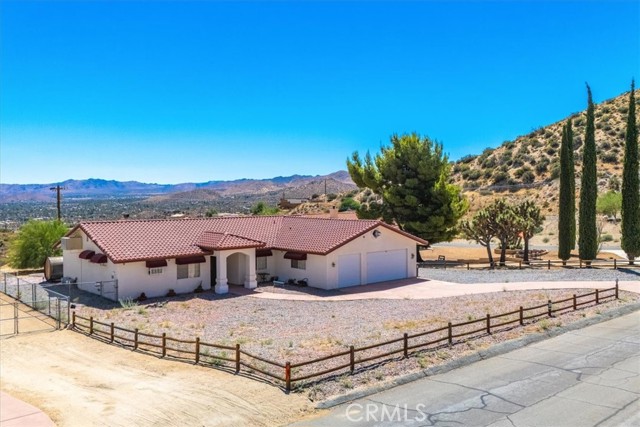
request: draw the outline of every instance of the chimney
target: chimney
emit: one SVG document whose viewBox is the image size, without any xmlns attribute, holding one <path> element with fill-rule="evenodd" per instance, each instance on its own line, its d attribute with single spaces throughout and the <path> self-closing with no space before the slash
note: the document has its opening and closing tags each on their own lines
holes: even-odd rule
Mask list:
<svg viewBox="0 0 640 427">
<path fill-rule="evenodd" d="M 333 219 L 337 219 L 338 217 L 338 209 L 334 206 L 333 205 L 330 209 L 330 218 Z"/>
</svg>

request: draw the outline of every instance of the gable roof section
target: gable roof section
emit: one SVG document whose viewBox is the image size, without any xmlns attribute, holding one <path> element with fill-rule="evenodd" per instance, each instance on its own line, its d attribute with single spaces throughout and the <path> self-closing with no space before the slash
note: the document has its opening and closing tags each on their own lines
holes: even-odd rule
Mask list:
<svg viewBox="0 0 640 427">
<path fill-rule="evenodd" d="M 195 244 L 203 249 L 212 250 L 227 250 L 232 249 L 253 248 L 264 247 L 267 243 L 227 233 L 223 233 L 206 231 L 199 236 Z"/>
<path fill-rule="evenodd" d="M 68 232 L 67 237 L 80 229 L 115 263 L 119 263 L 210 254 L 214 250 L 222 250 L 259 247 L 324 255 L 377 227 L 384 227 L 422 244 L 427 242 L 380 221 L 374 220 L 349 220 L 285 216 L 258 216 L 256 217 L 230 217 L 183 219 L 153 220 L 99 221 L 81 223 Z"/>
</svg>

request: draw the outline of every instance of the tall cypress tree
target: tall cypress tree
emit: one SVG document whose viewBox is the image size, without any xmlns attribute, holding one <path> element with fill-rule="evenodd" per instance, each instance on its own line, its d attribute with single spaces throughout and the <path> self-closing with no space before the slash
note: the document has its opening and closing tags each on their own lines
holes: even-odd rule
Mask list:
<svg viewBox="0 0 640 427">
<path fill-rule="evenodd" d="M 571 117 L 563 127 L 560 155 L 560 179 L 558 233 L 559 237 L 559 244 L 558 255 L 561 260 L 569 260 L 571 252 L 575 247 L 575 233 L 576 229 L 575 220 L 575 173 L 573 159 L 573 147 L 572 124 Z"/>
<path fill-rule="evenodd" d="M 596 210 L 597 188 L 596 163 L 595 128 L 594 119 L 594 108 L 591 91 L 587 83 L 588 100 L 587 117 L 584 147 L 580 195 L 579 218 L 579 255 L 581 259 L 588 260 L 596 259 L 598 248 L 598 240 L 596 224 Z"/>
<path fill-rule="evenodd" d="M 576 245 L 576 236 L 577 232 L 576 219 L 576 202 L 575 198 L 576 193 L 575 172 L 574 153 L 572 121 L 569 118 L 567 130 L 567 139 L 569 143 L 568 148 L 568 157 L 572 176 L 570 180 L 571 189 L 570 193 L 571 199 L 570 205 L 571 209 L 570 234 L 571 239 L 570 244 L 571 249 L 575 249 Z"/>
<path fill-rule="evenodd" d="M 625 152 L 623 170 L 622 195 L 622 220 L 621 229 L 622 233 L 621 242 L 621 247 L 626 253 L 631 265 L 636 257 L 640 256 L 640 187 L 638 149 L 638 129 L 636 124 L 634 82 L 632 79 L 628 111 L 628 115 L 625 142 Z"/>
</svg>

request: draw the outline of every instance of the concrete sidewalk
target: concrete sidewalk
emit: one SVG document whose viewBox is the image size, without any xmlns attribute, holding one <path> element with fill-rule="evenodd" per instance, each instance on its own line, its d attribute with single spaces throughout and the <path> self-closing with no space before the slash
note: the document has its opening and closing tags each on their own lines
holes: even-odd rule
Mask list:
<svg viewBox="0 0 640 427">
<path fill-rule="evenodd" d="M 39 409 L 29 404 L 11 396 L 0 390 L 0 426 L 5 427 L 55 427 L 55 425 L 49 417 Z"/>
<path fill-rule="evenodd" d="M 614 281 L 566 281 L 492 283 L 464 284 L 422 279 L 406 279 L 395 281 L 340 289 L 340 295 L 320 296 L 315 295 L 259 292 L 242 288 L 236 289 L 230 289 L 232 293 L 251 296 L 256 298 L 286 300 L 317 301 L 340 301 L 366 299 L 429 299 L 486 293 L 521 290 L 554 289 L 577 289 L 581 288 L 598 289 L 610 288 L 616 285 Z M 636 293 L 640 293 L 640 281 L 619 281 L 619 289 Z"/>
</svg>

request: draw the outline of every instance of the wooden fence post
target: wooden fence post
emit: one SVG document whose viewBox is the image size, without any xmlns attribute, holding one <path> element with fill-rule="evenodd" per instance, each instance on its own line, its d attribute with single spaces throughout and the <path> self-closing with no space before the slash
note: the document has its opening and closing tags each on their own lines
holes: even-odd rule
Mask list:
<svg viewBox="0 0 640 427">
<path fill-rule="evenodd" d="M 576 294 L 573 294 L 573 309 L 574 311 L 577 310 L 577 298 Z"/>
<path fill-rule="evenodd" d="M 579 262 L 579 268 L 582 269 L 582 259 L 580 259 Z"/>
<path fill-rule="evenodd" d="M 114 341 L 114 324 L 115 323 L 111 322 L 110 327 L 110 342 L 113 343 Z"/>
<path fill-rule="evenodd" d="M 240 344 L 236 344 L 235 366 L 235 370 L 236 374 L 239 373 L 240 369 Z"/>
<path fill-rule="evenodd" d="M 595 301 L 596 305 L 599 304 L 599 291 L 597 288 L 595 291 Z"/>
<path fill-rule="evenodd" d="M 165 357 L 166 355 L 166 332 L 163 332 L 162 339 L 162 357 Z"/>
<path fill-rule="evenodd" d="M 519 320 L 520 326 L 523 326 L 524 324 L 524 320 L 523 311 L 524 311 L 522 306 L 520 306 L 519 311 Z"/>
<path fill-rule="evenodd" d="M 408 333 L 404 333 L 403 337 L 403 341 L 404 349 L 403 347 L 404 353 L 404 358 L 408 358 Z"/>
<path fill-rule="evenodd" d="M 452 343 L 453 337 L 452 330 L 452 323 L 450 322 L 448 322 L 448 342 L 451 347 Z"/>
<path fill-rule="evenodd" d="M 291 389 L 291 371 L 290 362 L 286 362 L 285 369 L 285 379 L 286 391 L 290 391 Z"/>
<path fill-rule="evenodd" d="M 618 259 L 614 258 L 614 270 L 617 269 L 617 260 Z"/>
<path fill-rule="evenodd" d="M 350 346 L 350 372 L 353 373 L 355 369 L 355 351 L 354 346 Z"/>
<path fill-rule="evenodd" d="M 548 260 L 548 270 L 550 270 L 551 266 L 551 260 Z"/>
<path fill-rule="evenodd" d="M 76 314 L 75 309 L 72 313 L 72 328 L 75 328 L 76 324 Z"/>
<path fill-rule="evenodd" d="M 615 287 L 615 299 L 619 299 L 619 287 L 618 278 L 616 278 Z"/>
<path fill-rule="evenodd" d="M 551 317 L 552 317 L 552 302 L 549 298 L 547 305 L 548 311 L 548 316 Z"/>
<path fill-rule="evenodd" d="M 198 337 L 196 337 L 195 344 L 195 364 L 197 364 L 199 363 L 200 355 L 200 338 Z"/>
<path fill-rule="evenodd" d="M 519 268 L 521 271 L 522 267 L 522 261 L 519 261 Z"/>
<path fill-rule="evenodd" d="M 470 270 L 470 264 L 471 263 L 467 262 L 467 270 Z"/>
<path fill-rule="evenodd" d="M 93 333 L 93 318 L 94 317 L 90 316 L 90 324 L 89 335 L 92 335 Z"/>
<path fill-rule="evenodd" d="M 486 316 L 486 324 L 487 334 L 491 334 L 490 313 L 489 315 L 489 312 Z"/>
<path fill-rule="evenodd" d="M 138 348 L 138 336 L 139 330 L 137 327 L 134 332 L 134 350 L 137 350 Z"/>
</svg>

